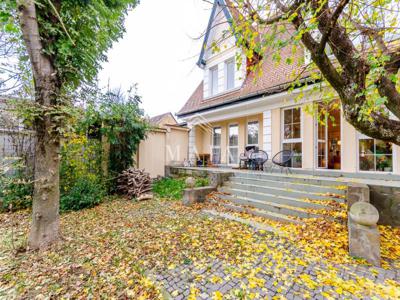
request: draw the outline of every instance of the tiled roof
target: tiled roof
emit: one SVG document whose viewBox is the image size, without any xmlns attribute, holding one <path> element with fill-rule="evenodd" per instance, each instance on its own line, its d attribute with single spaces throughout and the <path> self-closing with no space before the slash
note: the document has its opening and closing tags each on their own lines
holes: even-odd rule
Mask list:
<svg viewBox="0 0 400 300">
<path fill-rule="evenodd" d="M 280 92 L 286 90 L 293 81 L 294 74 L 302 69 L 299 66 L 299 60 L 303 58 L 304 52 L 300 45 L 295 53 L 292 52 L 292 45 L 283 48 L 280 52 L 282 62 L 278 63 L 272 60 L 272 53 L 265 53 L 261 68 L 262 70 L 261 75 L 257 75 L 252 72 L 247 75 L 241 87 L 232 91 L 220 94 L 210 98 L 204 99 L 203 88 L 203 81 L 200 84 L 182 108 L 176 115 L 181 116 L 228 103 L 240 101 L 255 95 L 266 95 Z M 293 59 L 292 65 L 285 62 L 287 58 Z M 308 77 L 304 73 L 301 78 Z"/>
</svg>

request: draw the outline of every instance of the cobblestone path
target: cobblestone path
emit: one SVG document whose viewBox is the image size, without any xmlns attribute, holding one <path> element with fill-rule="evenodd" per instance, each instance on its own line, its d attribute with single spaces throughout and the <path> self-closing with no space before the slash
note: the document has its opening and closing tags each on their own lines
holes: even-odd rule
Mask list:
<svg viewBox="0 0 400 300">
<path fill-rule="evenodd" d="M 274 234 L 259 236 L 262 241 L 266 243 L 269 250 L 261 253 L 252 261 L 247 261 L 242 265 L 229 264 L 216 259 L 199 262 L 187 262 L 175 268 L 160 273 L 155 276 L 156 280 L 173 299 L 187 299 L 190 294 L 195 295 L 197 299 L 223 299 L 217 297 L 222 295 L 224 299 L 329 299 L 371 299 L 373 295 L 379 297 L 380 289 L 385 289 L 385 282 L 389 280 L 400 282 L 400 270 L 393 269 L 389 270 L 363 265 L 333 265 L 326 261 L 309 261 L 301 251 L 284 238 Z M 374 291 L 367 289 L 373 283 L 378 284 L 379 289 Z M 343 287 L 348 291 L 354 291 L 353 293 L 343 292 Z M 363 290 L 369 292 L 364 294 Z M 244 298 L 245 294 L 249 298 Z"/>
</svg>

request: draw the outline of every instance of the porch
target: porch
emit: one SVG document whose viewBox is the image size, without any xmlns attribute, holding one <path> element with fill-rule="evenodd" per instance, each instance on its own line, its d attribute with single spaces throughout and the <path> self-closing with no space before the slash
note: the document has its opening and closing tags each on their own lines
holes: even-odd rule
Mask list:
<svg viewBox="0 0 400 300">
<path fill-rule="evenodd" d="M 310 112 L 311 106 L 319 110 L 326 109 L 315 99 L 308 100 L 303 103 L 298 103 L 282 96 L 276 100 L 270 98 L 268 105 L 261 105 L 263 98 L 257 107 L 253 103 L 232 105 L 228 107 L 202 113 L 187 120 L 190 129 L 189 138 L 189 162 L 193 166 L 239 167 L 240 154 L 244 152 L 246 147 L 253 146 L 268 153 L 268 160 L 271 161 L 272 157 L 283 150 L 293 151 L 294 155 L 290 164 L 295 173 L 336 177 L 393 179 L 400 175 L 400 147 L 370 138 L 359 133 L 344 119 L 340 107 L 333 105 L 329 110 L 329 114 L 322 123 Z"/>
<path fill-rule="evenodd" d="M 400 188 L 400 175 L 396 174 L 379 174 L 379 175 L 368 173 L 356 173 L 328 170 L 309 169 L 291 168 L 292 174 L 281 173 L 279 169 L 268 169 L 267 171 L 263 171 L 243 169 L 239 169 L 234 167 L 228 166 L 198 167 L 184 167 L 174 166 L 173 168 L 185 174 L 190 174 L 203 176 L 210 173 L 224 173 L 253 174 L 262 174 L 302 179 L 311 179 L 329 181 L 339 184 L 358 183 L 362 183 L 371 186 L 389 187 Z"/>
<path fill-rule="evenodd" d="M 400 176 L 392 174 L 383 174 L 378 178 L 372 174 L 359 174 L 342 172 L 338 171 L 334 172 L 319 170 L 293 169 L 293 174 L 283 174 L 276 170 L 272 172 L 245 170 L 241 170 L 230 167 L 169 167 L 172 174 L 181 174 L 205 177 L 211 174 L 220 173 L 224 174 L 225 182 L 219 189 L 229 200 L 247 206 L 261 208 L 268 212 L 266 217 L 290 222 L 290 216 L 315 217 L 315 214 L 304 214 L 304 209 L 310 208 L 309 202 L 318 201 L 314 208 L 322 212 L 326 207 L 320 206 L 321 201 L 347 203 L 351 197 L 347 192 L 349 185 L 353 190 L 365 186 L 367 195 L 365 201 L 371 202 L 378 210 L 380 214 L 380 224 L 400 226 Z M 286 219 L 289 214 L 289 220 Z"/>
</svg>

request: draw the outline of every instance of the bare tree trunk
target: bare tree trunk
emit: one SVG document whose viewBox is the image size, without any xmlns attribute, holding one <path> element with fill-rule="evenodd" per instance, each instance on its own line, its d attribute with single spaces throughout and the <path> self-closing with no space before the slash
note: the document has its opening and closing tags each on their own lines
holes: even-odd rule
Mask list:
<svg viewBox="0 0 400 300">
<path fill-rule="evenodd" d="M 59 155 L 60 145 L 60 140 L 57 131 L 57 124 L 53 119 L 51 114 L 46 114 L 44 110 L 42 115 L 35 120 L 35 127 L 37 138 L 37 144 L 35 148 L 35 179 L 32 218 L 31 230 L 29 236 L 29 247 L 32 249 L 40 249 L 45 248 L 55 241 L 59 240 L 59 171 L 60 159 Z M 40 105 L 43 110 L 52 109 L 58 100 L 61 85 L 54 67 L 51 58 L 44 53 L 39 33 L 39 28 L 34 0 L 17 0 L 18 6 L 20 23 L 23 36 L 31 62 L 35 86 L 35 97 L 36 103 Z"/>
<path fill-rule="evenodd" d="M 59 239 L 59 199 L 60 195 L 59 190 L 59 164 L 60 166 L 59 151 L 60 147 L 58 138 L 51 135 L 47 130 L 50 120 L 40 121 L 41 124 L 36 124 L 37 131 L 41 131 L 40 128 L 44 129 L 37 137 L 37 142 L 35 150 L 35 180 L 32 213 L 32 222 L 29 237 L 29 248 L 34 249 L 44 248 Z"/>
</svg>

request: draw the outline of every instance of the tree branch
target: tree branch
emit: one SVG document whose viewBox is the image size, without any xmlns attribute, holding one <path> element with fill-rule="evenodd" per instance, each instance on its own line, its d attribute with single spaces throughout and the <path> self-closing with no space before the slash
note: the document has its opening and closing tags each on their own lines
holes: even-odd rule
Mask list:
<svg viewBox="0 0 400 300">
<path fill-rule="evenodd" d="M 333 14 L 331 15 L 330 20 L 330 24 L 327 31 L 324 32 L 321 39 L 319 47 L 317 51 L 320 52 L 324 51 L 327 42 L 329 38 L 333 28 L 336 24 L 340 16 L 344 9 L 350 1 L 351 0 L 341 0 L 341 1 L 336 8 Z M 328 6 L 328 1 L 327 4 Z"/>
</svg>

